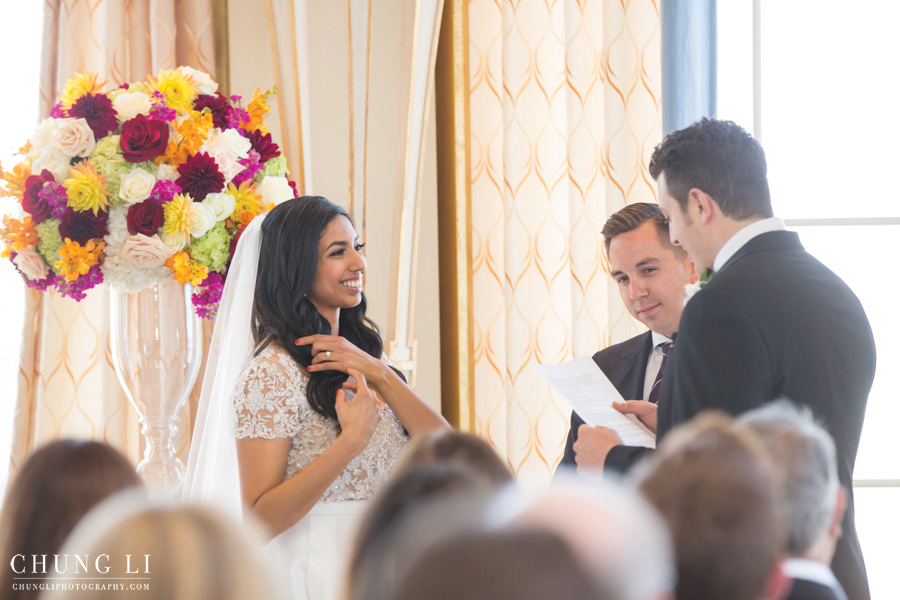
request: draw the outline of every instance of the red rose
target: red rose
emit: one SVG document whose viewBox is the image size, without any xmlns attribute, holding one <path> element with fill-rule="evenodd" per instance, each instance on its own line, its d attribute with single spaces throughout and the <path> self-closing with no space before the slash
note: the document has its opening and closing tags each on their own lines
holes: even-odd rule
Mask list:
<svg viewBox="0 0 900 600">
<path fill-rule="evenodd" d="M 134 163 L 141 162 L 153 159 L 165 152 L 169 138 L 169 125 L 163 121 L 148 118 L 143 115 L 139 115 L 122 124 L 120 143 L 125 160 Z"/>
<path fill-rule="evenodd" d="M 37 224 L 52 216 L 52 207 L 50 203 L 43 200 L 39 197 L 39 193 L 43 190 L 45 184 L 54 182 L 53 176 L 49 170 L 44 169 L 39 175 L 32 175 L 27 178 L 25 184 L 25 189 L 22 200 L 23 209 L 32 216 L 33 223 Z"/>
<path fill-rule="evenodd" d="M 145 200 L 145 201 L 132 205 L 127 214 L 127 229 L 131 235 L 142 234 L 148 236 L 153 236 L 163 223 L 164 217 L 164 211 L 162 205 L 151 200 Z"/>
</svg>

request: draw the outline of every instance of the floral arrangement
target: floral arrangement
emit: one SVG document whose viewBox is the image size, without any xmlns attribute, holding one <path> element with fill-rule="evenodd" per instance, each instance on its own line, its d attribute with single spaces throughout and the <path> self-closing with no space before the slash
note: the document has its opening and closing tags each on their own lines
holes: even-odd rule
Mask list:
<svg viewBox="0 0 900 600">
<path fill-rule="evenodd" d="M 1 256 L 11 259 L 29 287 L 43 290 L 54 289 L 79 302 L 88 290 L 105 281 L 133 293 L 169 278 L 192 285 L 196 313 L 205 319 L 214 317 L 233 250 L 244 227 L 257 215 L 298 194 L 288 177 L 286 162 L 263 121 L 267 98 L 276 91 L 256 92 L 245 109 L 239 96 L 224 97 L 208 74 L 188 67 L 178 67 L 108 91 L 93 72 L 80 72 L 66 84 L 58 102 L 19 153 L 24 158 L 9 172 L 0 165 L 0 196 L 14 197 L 22 207 L 20 218 L 4 217 L 0 230 Z"/>
<path fill-rule="evenodd" d="M 688 301 L 708 283 L 712 279 L 714 272 L 708 267 L 695 283 L 685 285 L 685 294 L 684 305 L 687 305 Z"/>
</svg>

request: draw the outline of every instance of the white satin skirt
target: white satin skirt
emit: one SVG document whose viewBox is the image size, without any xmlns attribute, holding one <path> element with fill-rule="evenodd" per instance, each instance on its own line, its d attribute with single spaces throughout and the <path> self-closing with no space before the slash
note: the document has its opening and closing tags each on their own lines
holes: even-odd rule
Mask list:
<svg viewBox="0 0 900 600">
<path fill-rule="evenodd" d="M 284 591 L 287 596 L 296 600 L 339 600 L 345 588 L 346 568 L 360 516 L 369 503 L 364 500 L 350 501 L 318 502 L 308 514 L 295 525 L 272 540 L 266 547 L 266 553 L 283 566 L 282 572 L 288 575 Z"/>
</svg>

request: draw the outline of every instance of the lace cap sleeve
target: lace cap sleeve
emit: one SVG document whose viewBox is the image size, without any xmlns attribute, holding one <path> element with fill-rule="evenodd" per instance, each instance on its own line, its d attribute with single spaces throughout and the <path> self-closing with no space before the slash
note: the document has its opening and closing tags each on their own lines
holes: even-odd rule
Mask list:
<svg viewBox="0 0 900 600">
<path fill-rule="evenodd" d="M 297 435 L 300 429 L 299 407 L 301 402 L 305 402 L 306 378 L 300 373 L 298 368 L 285 364 L 270 353 L 264 353 L 249 363 L 239 378 L 233 396 L 233 425 L 236 438 L 262 438 L 266 439 L 291 438 Z"/>
</svg>

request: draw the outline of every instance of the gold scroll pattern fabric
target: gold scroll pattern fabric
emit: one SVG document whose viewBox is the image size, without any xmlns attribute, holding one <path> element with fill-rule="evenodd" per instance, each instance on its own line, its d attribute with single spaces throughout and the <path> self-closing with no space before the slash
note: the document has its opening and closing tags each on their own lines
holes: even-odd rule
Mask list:
<svg viewBox="0 0 900 600">
<path fill-rule="evenodd" d="M 560 362 L 589 354 L 639 333 L 643 329 L 628 316 L 607 272 L 600 233 L 607 216 L 627 203 L 656 200 L 654 183 L 646 167 L 653 149 L 661 139 L 660 22 L 658 4 L 651 1 L 575 0 L 518 3 L 471 0 L 468 10 L 469 95 L 473 264 L 472 269 L 476 432 L 504 453 L 517 476 L 534 481 L 546 480 L 562 455 L 570 413 L 530 365 Z"/>
<path fill-rule="evenodd" d="M 55 294 L 26 290 L 26 311 L 11 454 L 10 480 L 33 449 L 49 441 L 65 437 L 105 441 L 123 452 L 135 463 L 140 459 L 141 441 L 136 415 L 122 391 L 112 365 L 109 340 L 109 290 L 103 285 L 89 292 L 80 304 Z M 93 70 L 111 86 L 141 79 L 159 69 L 184 65 L 206 70 L 215 77 L 212 0 L 165 1 L 143 0 L 45 0 L 42 57 L 40 115 L 46 117 L 67 79 L 81 69 Z M 194 409 L 188 406 L 180 417 L 176 447 L 182 460 L 186 459 Z M 211 328 L 205 324 L 203 337 L 208 341 Z M 191 398 L 195 404 L 201 376 Z"/>
</svg>

